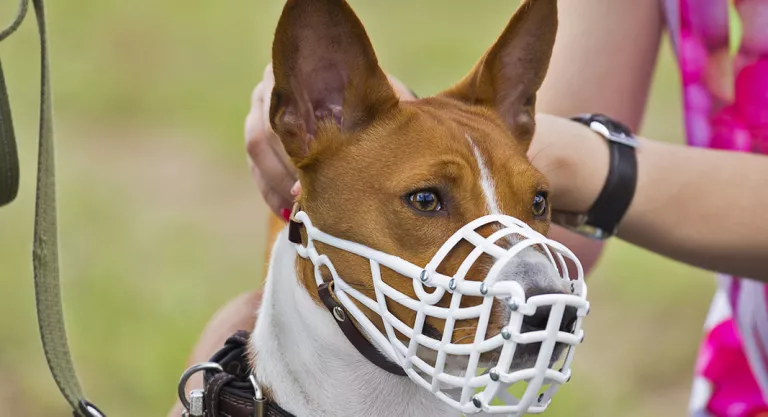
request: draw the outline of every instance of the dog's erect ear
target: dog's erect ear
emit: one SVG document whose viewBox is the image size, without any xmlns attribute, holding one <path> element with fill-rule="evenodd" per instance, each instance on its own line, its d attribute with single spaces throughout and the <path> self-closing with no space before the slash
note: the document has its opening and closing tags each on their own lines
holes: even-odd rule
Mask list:
<svg viewBox="0 0 768 417">
<path fill-rule="evenodd" d="M 277 27 L 273 47 L 273 67 L 275 83 L 271 98 L 270 115 L 271 126 L 280 137 L 289 156 L 297 163 L 308 155 L 311 142 L 320 129 L 328 128 L 352 131 L 363 129 L 371 123 L 376 116 L 399 104 L 398 99 L 385 74 L 380 68 L 372 46 L 362 24 L 345 0 L 287 0 Z"/>
<path fill-rule="evenodd" d="M 527 148 L 530 143 L 535 125 L 534 112 L 536 93 L 543 81 L 549 64 L 557 29 L 557 0 L 525 0 L 510 21 L 497 41 L 464 79 L 456 85 L 441 94 L 469 104 L 490 106 L 495 109 L 505 122 L 516 138 Z"/>
</svg>

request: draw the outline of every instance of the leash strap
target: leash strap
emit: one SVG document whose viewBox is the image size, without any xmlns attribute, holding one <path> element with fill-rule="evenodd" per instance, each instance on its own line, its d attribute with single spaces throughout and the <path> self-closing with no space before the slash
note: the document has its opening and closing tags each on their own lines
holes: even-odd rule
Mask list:
<svg viewBox="0 0 768 417">
<path fill-rule="evenodd" d="M 10 203 L 16 198 L 19 186 L 19 165 L 14 131 L 7 87 L 5 81 L 4 73 L 0 61 L 0 207 Z M 18 28 L 26 15 L 28 8 L 28 0 L 20 0 L 16 17 L 11 24 L 0 32 L 0 41 L 4 40 Z"/>
<path fill-rule="evenodd" d="M 58 244 L 52 106 L 44 5 L 42 0 L 32 0 L 40 38 L 41 74 L 38 159 L 34 229 L 33 255 L 34 282 L 39 330 L 47 362 L 51 373 L 60 391 L 72 409 L 75 417 L 98 417 L 105 416 L 95 406 L 85 399 L 71 359 L 64 322 L 59 277 Z M 0 68 L 0 206 L 10 203 L 17 196 L 19 171 L 18 159 L 7 89 Z M 0 33 L 0 41 L 6 38 L 20 26 L 28 8 L 28 0 L 20 0 L 18 12 L 14 21 Z"/>
</svg>

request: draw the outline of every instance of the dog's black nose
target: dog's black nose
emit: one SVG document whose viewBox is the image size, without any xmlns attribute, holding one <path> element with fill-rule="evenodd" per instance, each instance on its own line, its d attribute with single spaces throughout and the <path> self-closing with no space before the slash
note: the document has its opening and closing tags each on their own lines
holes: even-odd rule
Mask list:
<svg viewBox="0 0 768 417">
<path fill-rule="evenodd" d="M 532 331 L 545 330 L 551 313 L 551 306 L 542 306 L 537 308 L 537 312 L 530 316 L 525 316 L 523 319 L 523 323 L 531 328 Z M 567 306 L 565 309 L 559 330 L 565 332 L 572 332 L 574 328 L 577 318 L 577 307 Z"/>
</svg>

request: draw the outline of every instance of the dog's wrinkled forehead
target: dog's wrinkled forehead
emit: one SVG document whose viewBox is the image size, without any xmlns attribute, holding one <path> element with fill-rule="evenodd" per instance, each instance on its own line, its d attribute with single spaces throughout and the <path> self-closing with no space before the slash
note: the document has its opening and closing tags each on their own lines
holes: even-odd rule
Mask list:
<svg viewBox="0 0 768 417">
<path fill-rule="evenodd" d="M 392 119 L 362 135 L 359 140 L 360 146 L 354 157 L 382 167 L 388 176 L 391 171 L 393 183 L 432 186 L 442 185 L 452 188 L 452 193 L 467 191 L 466 197 L 478 202 L 483 200 L 483 212 L 475 215 L 496 214 L 514 214 L 518 209 L 517 200 L 526 200 L 528 193 L 545 185 L 544 179 L 531 165 L 526 154 L 527 147 L 510 130 L 496 113 L 481 106 L 472 106 L 453 100 L 437 97 L 402 104 Z M 431 184 L 430 181 L 443 182 L 443 184 Z"/>
<path fill-rule="evenodd" d="M 332 228 L 358 219 L 365 224 L 380 225 L 390 219 L 403 226 L 396 228 L 409 230 L 410 221 L 423 223 L 418 228 L 435 227 L 442 220 L 444 230 L 450 230 L 451 223 L 456 229 L 470 220 L 489 214 L 506 214 L 527 220 L 534 192 L 546 183 L 544 179 L 529 163 L 524 147 L 495 113 L 480 106 L 470 106 L 445 98 L 431 98 L 402 104 L 364 130 L 340 135 L 334 132 L 319 138 L 310 158 L 314 166 L 305 168 L 305 190 L 313 201 L 323 200 L 324 205 L 335 204 L 344 215 L 344 219 L 334 218 Z M 408 213 L 400 198 L 419 189 L 436 190 L 445 201 L 445 212 L 431 217 L 416 217 Z M 371 216 L 363 220 L 359 216 Z"/>
</svg>

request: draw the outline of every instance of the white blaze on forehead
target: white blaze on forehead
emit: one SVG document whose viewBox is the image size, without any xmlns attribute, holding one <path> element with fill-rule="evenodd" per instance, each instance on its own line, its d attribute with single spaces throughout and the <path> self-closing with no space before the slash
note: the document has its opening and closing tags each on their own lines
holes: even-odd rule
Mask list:
<svg viewBox="0 0 768 417">
<path fill-rule="evenodd" d="M 464 134 L 469 143 L 473 151 L 474 156 L 478 164 L 480 175 L 480 184 L 485 197 L 487 209 L 489 210 L 489 214 L 501 214 L 496 197 L 495 186 L 492 178 L 479 149 L 469 135 L 470 134 Z"/>
</svg>

